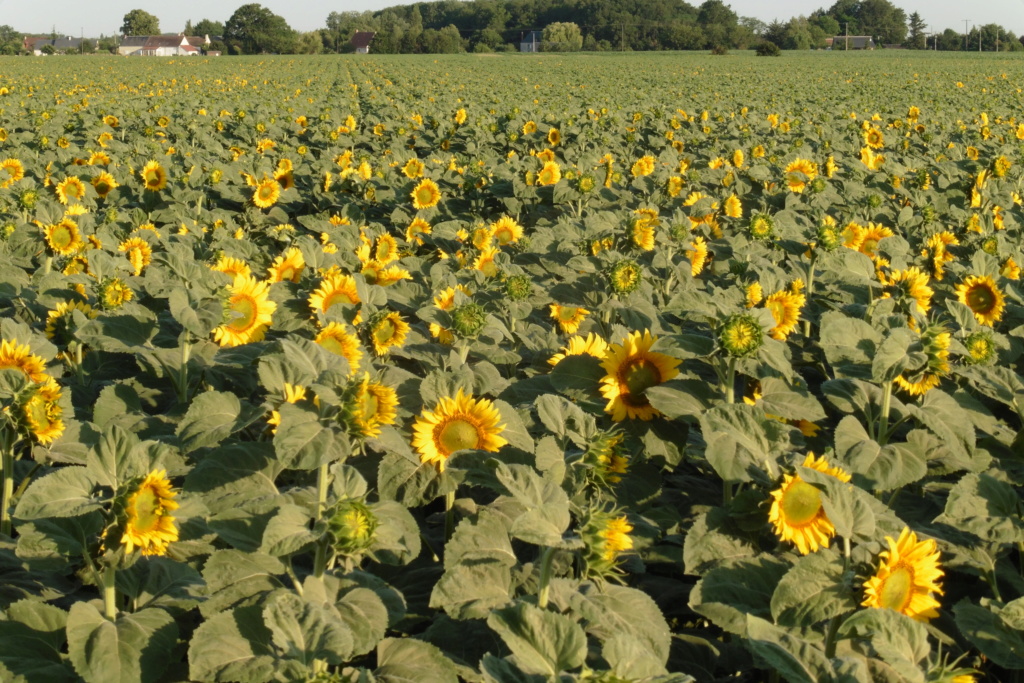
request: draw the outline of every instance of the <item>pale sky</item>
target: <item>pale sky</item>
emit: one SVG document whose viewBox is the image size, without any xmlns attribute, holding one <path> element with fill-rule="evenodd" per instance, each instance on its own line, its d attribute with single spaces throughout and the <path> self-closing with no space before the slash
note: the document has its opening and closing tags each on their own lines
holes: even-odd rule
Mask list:
<svg viewBox="0 0 1024 683">
<path fill-rule="evenodd" d="M 149 0 L 103 0 L 91 2 L 80 0 L 0 0 L 0 24 L 7 24 L 20 31 L 47 35 L 54 26 L 59 34 L 78 36 L 82 31 L 88 37 L 116 34 L 126 13 L 135 8 L 143 9 L 159 17 L 161 30 L 167 33 L 182 31 L 187 19 L 195 21 L 205 18 L 223 21 L 248 0 L 180 0 L 156 2 Z M 953 29 L 963 32 L 965 18 L 972 24 L 997 23 L 1018 34 L 1024 33 L 1024 0 L 995 0 L 966 4 L 960 0 L 896 0 L 895 4 L 909 13 L 919 12 L 931 30 Z M 307 31 L 323 27 L 329 12 L 374 10 L 405 3 L 400 0 L 351 0 L 345 3 L 285 0 L 265 0 L 259 3 L 285 18 L 294 29 Z M 752 16 L 767 22 L 777 19 L 785 21 L 794 16 L 808 14 L 818 8 L 830 6 L 835 0 L 725 0 L 740 16 Z M 694 6 L 704 0 L 689 0 Z"/>
</svg>

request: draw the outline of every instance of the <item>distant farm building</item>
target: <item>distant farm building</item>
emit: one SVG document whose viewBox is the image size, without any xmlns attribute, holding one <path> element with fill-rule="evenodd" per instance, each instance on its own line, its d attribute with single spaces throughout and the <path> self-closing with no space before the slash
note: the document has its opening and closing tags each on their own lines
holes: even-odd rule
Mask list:
<svg viewBox="0 0 1024 683">
<path fill-rule="evenodd" d="M 203 47 L 210 44 L 209 36 L 159 35 L 149 36 L 124 36 L 118 48 L 118 54 L 126 56 L 188 56 L 201 54 Z"/>
<path fill-rule="evenodd" d="M 82 45 L 82 39 L 69 36 L 55 38 L 26 36 L 23 40 L 23 50 L 30 52 L 37 56 L 44 54 L 43 50 L 44 46 L 51 46 L 53 53 L 80 52 Z"/>
<path fill-rule="evenodd" d="M 520 43 L 520 52 L 540 52 L 542 41 L 542 31 L 529 31 L 524 34 Z"/>
<path fill-rule="evenodd" d="M 375 36 L 375 32 L 363 31 L 357 31 L 353 34 L 351 42 L 356 54 L 368 54 L 370 50 L 370 44 Z"/>
<path fill-rule="evenodd" d="M 835 36 L 832 40 L 832 48 L 835 50 L 842 50 L 847 49 L 847 44 L 849 50 L 873 50 L 876 46 L 871 36 L 847 36 Z"/>
</svg>

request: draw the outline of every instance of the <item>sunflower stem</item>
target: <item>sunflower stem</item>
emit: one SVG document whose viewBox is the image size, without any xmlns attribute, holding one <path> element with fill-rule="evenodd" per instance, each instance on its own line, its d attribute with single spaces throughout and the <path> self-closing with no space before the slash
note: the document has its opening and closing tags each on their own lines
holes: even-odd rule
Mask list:
<svg viewBox="0 0 1024 683">
<path fill-rule="evenodd" d="M 112 621 L 116 620 L 117 614 L 116 569 L 113 565 L 109 565 L 104 568 L 102 576 L 103 582 L 103 589 L 105 616 Z"/>
<path fill-rule="evenodd" d="M 179 404 L 184 405 L 188 397 L 188 363 L 190 358 L 191 348 L 191 343 L 187 340 L 182 343 L 182 352 L 181 363 L 178 369 L 177 391 Z"/>
<path fill-rule="evenodd" d="M 50 273 L 52 269 L 52 265 L 53 257 L 49 255 L 47 255 L 44 261 L 43 266 L 43 273 L 46 274 Z"/>
<path fill-rule="evenodd" d="M 78 384 L 82 385 L 85 381 L 84 373 L 82 365 L 83 361 L 83 345 L 79 342 L 75 342 L 74 347 L 74 363 L 76 376 Z"/>
<path fill-rule="evenodd" d="M 728 368 L 726 375 L 725 389 L 726 397 L 726 403 L 731 404 L 735 403 L 735 382 L 737 359 L 736 357 L 730 357 Z"/>
<path fill-rule="evenodd" d="M 323 519 L 326 511 L 328 491 L 330 476 L 328 464 L 321 464 L 318 470 L 317 485 L 318 496 L 317 515 L 317 520 Z M 314 560 L 314 575 L 317 579 L 322 577 L 326 569 L 327 561 L 328 537 L 326 534 L 317 542 Z"/>
<path fill-rule="evenodd" d="M 808 309 L 812 301 L 815 268 L 816 252 L 812 247 L 809 266 L 807 275 L 805 304 Z M 803 322 L 803 333 L 805 337 L 810 337 L 811 323 L 810 318 L 805 318 Z"/>
<path fill-rule="evenodd" d="M 994 596 L 997 601 L 1003 602 L 999 588 L 998 583 L 995 566 L 993 566 L 991 570 L 987 573 L 987 580 L 992 590 Z"/>
<path fill-rule="evenodd" d="M 454 508 L 455 496 L 455 491 L 453 490 L 445 494 L 445 540 L 448 541 L 452 537 L 454 530 L 455 523 L 454 516 L 455 512 Z"/>
<path fill-rule="evenodd" d="M 542 555 L 541 560 L 538 595 L 538 607 L 545 610 L 549 602 L 550 584 L 555 549 L 551 547 L 547 547 Z"/>
<path fill-rule="evenodd" d="M 888 439 L 888 427 L 892 393 L 892 382 L 887 382 L 884 389 L 883 399 L 877 435 L 878 443 L 884 446 Z"/>
<path fill-rule="evenodd" d="M 825 642 L 825 656 L 829 659 L 835 656 L 836 644 L 836 636 L 842 620 L 840 617 L 835 617 L 830 620 Z"/>
<path fill-rule="evenodd" d="M 0 535 L 12 536 L 12 526 L 11 511 L 14 489 L 14 455 L 13 444 L 6 443 L 9 439 L 5 438 L 2 448 L 2 458 L 0 458 L 0 479 L 2 479 L 2 498 L 0 502 Z M 4 429 L 5 437 L 7 437 L 6 429 Z"/>
</svg>

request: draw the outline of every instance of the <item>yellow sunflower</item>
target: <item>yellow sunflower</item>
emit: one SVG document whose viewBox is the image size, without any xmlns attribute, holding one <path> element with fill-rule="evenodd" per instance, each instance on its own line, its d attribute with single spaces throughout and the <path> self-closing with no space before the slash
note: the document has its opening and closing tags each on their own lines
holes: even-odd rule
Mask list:
<svg viewBox="0 0 1024 683">
<path fill-rule="evenodd" d="M 143 239 L 139 237 L 130 237 L 119 245 L 119 251 L 126 253 L 136 276 L 141 275 L 143 269 L 151 263 L 152 257 L 152 250 L 149 244 Z"/>
<path fill-rule="evenodd" d="M 252 197 L 252 201 L 254 205 L 262 209 L 270 208 L 279 200 L 282 189 L 281 185 L 276 179 L 264 177 L 256 186 Z"/>
<path fill-rule="evenodd" d="M 421 218 L 416 217 L 409 225 L 406 230 L 406 241 L 422 245 L 424 241 L 420 235 L 431 234 L 432 228 L 430 224 Z"/>
<path fill-rule="evenodd" d="M 317 313 L 325 313 L 333 306 L 337 304 L 359 304 L 360 300 L 356 287 L 355 279 L 350 275 L 334 272 L 325 276 L 318 287 L 309 298 L 308 302 L 312 310 Z"/>
<path fill-rule="evenodd" d="M 167 184 L 167 174 L 164 168 L 156 160 L 150 160 L 145 165 L 140 173 L 142 178 L 145 189 L 151 191 L 159 191 L 165 188 Z"/>
<path fill-rule="evenodd" d="M 77 223 L 69 218 L 65 218 L 55 224 L 45 226 L 44 231 L 45 240 L 54 253 L 64 255 L 71 255 L 83 248 L 84 244 Z"/>
<path fill-rule="evenodd" d="M 731 194 L 723 203 L 723 209 L 726 216 L 732 218 L 742 218 L 743 214 L 743 210 L 741 201 L 735 194 Z"/>
<path fill-rule="evenodd" d="M 558 324 L 562 332 L 569 334 L 575 334 L 590 311 L 581 307 L 564 306 L 557 304 L 550 304 L 550 315 Z"/>
<path fill-rule="evenodd" d="M 884 136 L 881 130 L 873 126 L 869 127 L 863 131 L 863 138 L 866 145 L 872 149 L 881 149 L 884 145 Z"/>
<path fill-rule="evenodd" d="M 413 428 L 412 446 L 419 452 L 421 463 L 435 465 L 440 473 L 444 471 L 447 460 L 454 452 L 470 449 L 496 452 L 508 442 L 500 436 L 506 425 L 500 423 L 501 415 L 489 399 L 475 399 L 460 389 L 454 397 L 441 397 L 433 410 L 426 410 L 416 418 Z"/>
<path fill-rule="evenodd" d="M 816 164 L 809 160 L 797 158 L 785 168 L 786 181 L 790 190 L 795 193 L 802 193 L 809 182 L 813 180 L 818 174 L 818 169 Z"/>
<path fill-rule="evenodd" d="M 868 147 L 861 148 L 860 160 L 869 170 L 876 171 L 880 169 L 885 160 L 884 155 L 876 154 Z"/>
<path fill-rule="evenodd" d="M 419 210 L 431 208 L 437 205 L 441 198 L 441 193 L 437 184 L 432 180 L 428 178 L 424 178 L 414 189 L 411 194 L 412 202 L 415 209 Z"/>
<path fill-rule="evenodd" d="M 642 250 L 647 251 L 653 250 L 655 246 L 655 225 L 649 221 L 639 218 L 633 220 L 632 231 L 632 240 L 635 245 Z"/>
<path fill-rule="evenodd" d="M 950 368 L 948 360 L 951 334 L 940 325 L 933 325 L 925 329 L 921 334 L 921 342 L 927 358 L 926 367 L 910 375 L 905 371 L 894 380 L 895 385 L 912 396 L 918 396 L 923 395 L 940 384 L 942 376 L 946 375 Z"/>
<path fill-rule="evenodd" d="M 902 271 L 893 271 L 889 278 L 889 283 L 895 290 L 903 296 L 914 300 L 917 313 L 926 314 L 930 309 L 930 303 L 934 292 L 928 284 L 929 276 L 917 267 L 912 267 Z"/>
<path fill-rule="evenodd" d="M 99 313 L 88 304 L 77 301 L 59 303 L 56 308 L 48 312 L 46 321 L 45 334 L 48 339 L 53 340 L 62 345 L 66 345 L 73 340 L 72 333 L 73 312 L 77 310 L 90 319 L 95 319 Z"/>
<path fill-rule="evenodd" d="M 424 169 L 424 165 L 418 158 L 414 157 L 406 162 L 402 169 L 402 172 L 407 178 L 414 179 L 422 176 Z"/>
<path fill-rule="evenodd" d="M 691 261 L 691 276 L 695 277 L 699 275 L 708 262 L 709 258 L 709 254 L 706 242 L 702 236 L 697 236 L 692 239 L 691 248 L 684 250 L 684 254 Z"/>
<path fill-rule="evenodd" d="M 775 322 L 775 326 L 769 330 L 770 336 L 775 339 L 784 341 L 796 328 L 799 321 L 800 312 L 805 303 L 805 297 L 802 293 L 785 290 L 781 290 L 768 296 L 765 300 L 764 306 L 770 311 Z"/>
<path fill-rule="evenodd" d="M 267 327 L 272 323 L 272 316 L 278 304 L 269 300 L 269 283 L 258 281 L 253 276 L 236 275 L 232 285 L 228 288 L 229 294 L 227 307 L 233 317 L 230 321 L 216 328 L 213 332 L 215 341 L 223 347 L 233 347 L 264 339 Z"/>
<path fill-rule="evenodd" d="M 365 263 L 360 272 L 368 283 L 384 287 L 389 286 L 402 280 L 411 280 L 412 276 L 410 272 L 403 268 L 396 266 L 383 267 L 381 263 L 375 260 L 370 260 Z"/>
<path fill-rule="evenodd" d="M 646 422 L 661 414 L 649 402 L 645 394 L 646 389 L 669 380 L 678 375 L 678 366 L 681 360 L 650 350 L 658 338 L 651 335 L 649 331 L 631 333 L 621 344 L 614 344 L 609 347 L 601 364 L 607 373 L 601 380 L 600 392 L 608 401 L 604 411 L 612 414 L 613 421 L 638 418 Z"/>
<path fill-rule="evenodd" d="M 873 259 L 876 257 L 878 244 L 881 240 L 894 235 L 892 230 L 884 226 L 869 222 L 865 229 L 863 227 L 856 250 L 868 256 Z"/>
<path fill-rule="evenodd" d="M 543 166 L 537 175 L 537 184 L 543 186 L 548 186 L 557 184 L 560 180 L 562 176 L 561 169 L 557 162 L 553 161 L 547 161 Z"/>
<path fill-rule="evenodd" d="M 98 298 L 102 307 L 109 310 L 115 309 L 128 302 L 134 298 L 133 290 L 123 281 L 119 278 L 112 278 L 102 283 L 100 287 Z"/>
<path fill-rule="evenodd" d="M 124 515 L 121 541 L 127 553 L 133 552 L 136 548 L 140 549 L 143 555 L 158 556 L 165 555 L 169 544 L 178 540 L 179 534 L 172 512 L 178 508 L 178 504 L 174 499 L 177 494 L 173 489 L 164 469 L 151 471 L 126 499 L 124 505 Z"/>
<path fill-rule="evenodd" d="M 580 335 L 576 335 L 570 338 L 560 352 L 554 355 L 548 360 L 548 364 L 554 366 L 567 356 L 578 355 L 589 355 L 602 361 L 608 349 L 608 343 L 602 338 L 593 333 L 591 333 L 584 337 Z"/>
<path fill-rule="evenodd" d="M 514 219 L 508 216 L 503 216 L 498 220 L 490 225 L 493 236 L 497 241 L 500 246 L 503 246 L 517 242 L 523 237 L 523 227 Z"/>
<path fill-rule="evenodd" d="M 110 173 L 104 171 L 92 179 L 91 182 L 97 194 L 101 198 L 106 198 L 110 192 L 119 186 L 119 185 Z"/>
<path fill-rule="evenodd" d="M 987 276 L 968 276 L 963 282 L 956 287 L 956 294 L 959 301 L 969 307 L 974 314 L 977 321 L 981 324 L 992 327 L 1001 319 L 1005 306 L 1005 297 L 993 279 Z"/>
<path fill-rule="evenodd" d="M 333 322 L 326 325 L 318 334 L 314 340 L 319 345 L 330 352 L 345 358 L 349 366 L 349 374 L 353 375 L 359 368 L 363 353 L 360 347 L 358 339 L 355 334 L 349 332 L 344 324 Z"/>
<path fill-rule="evenodd" d="M 210 266 L 212 270 L 224 273 L 232 276 L 241 275 L 250 276 L 251 272 L 249 265 L 240 259 L 222 255 L 214 265 Z"/>
<path fill-rule="evenodd" d="M 831 539 L 835 534 L 835 529 L 824 510 L 819 489 L 802 479 L 798 474 L 784 476 L 782 486 L 771 493 L 772 503 L 769 513 L 769 522 L 773 525 L 775 534 L 783 541 L 794 543 L 800 553 L 805 555 L 817 551 L 819 547 L 828 548 Z M 802 465 L 834 477 L 843 482 L 850 482 L 851 476 L 839 467 L 830 467 L 825 459 L 808 453 Z"/>
<path fill-rule="evenodd" d="M 12 186 L 15 183 L 24 178 L 24 168 L 22 162 L 15 158 L 7 158 L 0 162 L 0 189 L 5 189 Z"/>
<path fill-rule="evenodd" d="M 397 242 L 393 236 L 386 234 L 376 238 L 373 248 L 373 256 L 375 260 L 385 265 L 391 262 L 399 259 L 398 247 Z"/>
<path fill-rule="evenodd" d="M 918 541 L 916 534 L 905 526 L 897 541 L 886 535 L 889 548 L 880 553 L 880 564 L 875 574 L 864 583 L 865 598 L 861 604 L 866 607 L 891 609 L 919 621 L 928 621 L 938 616 L 939 601 L 933 596 L 944 594 L 939 583 L 944 574 L 939 563 L 940 554 L 933 539 Z"/>
<path fill-rule="evenodd" d="M 19 370 L 32 381 L 39 383 L 47 380 L 48 376 L 45 372 L 45 361 L 40 357 L 32 353 L 30 347 L 26 344 L 20 344 L 15 340 L 1 340 L 0 345 L 0 369 L 14 369 Z"/>
<path fill-rule="evenodd" d="M 548 143 L 552 146 L 557 146 L 559 143 L 560 145 L 561 137 L 560 131 L 556 128 L 552 127 L 549 131 L 547 135 L 547 139 Z"/>
<path fill-rule="evenodd" d="M 473 262 L 472 268 L 483 273 L 488 277 L 493 277 L 498 274 L 499 270 L 495 262 L 495 258 L 499 252 L 498 247 L 490 247 L 479 254 Z"/>
<path fill-rule="evenodd" d="M 285 381 L 284 385 L 285 403 L 294 404 L 306 399 L 307 389 L 300 385 L 293 385 Z M 266 421 L 271 427 L 271 433 L 276 434 L 281 422 L 281 416 L 279 410 L 271 410 L 271 417 Z"/>
<path fill-rule="evenodd" d="M 70 200 L 80 201 L 85 197 L 85 185 L 77 176 L 69 176 L 56 185 L 55 190 L 60 203 L 66 205 Z"/>
<path fill-rule="evenodd" d="M 25 423 L 35 440 L 44 445 L 48 444 L 60 437 L 64 430 L 64 425 L 61 419 L 62 415 L 62 409 L 59 404 L 61 393 L 59 385 L 53 378 L 45 377 L 45 381 L 35 386 L 30 395 L 21 406 L 22 414 Z"/>
<path fill-rule="evenodd" d="M 286 280 L 294 283 L 298 282 L 305 267 L 305 262 L 301 251 L 295 247 L 290 247 L 281 255 L 277 257 L 268 269 L 268 280 L 271 282 L 281 282 Z"/>
<path fill-rule="evenodd" d="M 399 347 L 403 345 L 410 328 L 397 312 L 389 312 L 378 320 L 371 326 L 370 333 L 374 351 L 379 357 L 387 353 L 391 347 Z"/>
<path fill-rule="evenodd" d="M 350 402 L 349 411 L 350 422 L 358 435 L 367 438 L 373 438 L 379 436 L 382 426 L 393 424 L 397 418 L 396 408 L 398 404 L 396 391 L 392 388 L 382 384 L 370 381 L 370 377 L 367 372 L 359 384 Z"/>
<path fill-rule="evenodd" d="M 632 549 L 635 545 L 629 535 L 634 527 L 630 524 L 625 516 L 609 519 L 605 529 L 602 534 L 604 540 L 603 557 L 606 561 L 613 562 L 622 553 Z"/>
<path fill-rule="evenodd" d="M 655 161 L 654 156 L 646 155 L 635 161 L 631 168 L 631 174 L 635 177 L 647 176 L 653 173 L 655 168 Z"/>
</svg>

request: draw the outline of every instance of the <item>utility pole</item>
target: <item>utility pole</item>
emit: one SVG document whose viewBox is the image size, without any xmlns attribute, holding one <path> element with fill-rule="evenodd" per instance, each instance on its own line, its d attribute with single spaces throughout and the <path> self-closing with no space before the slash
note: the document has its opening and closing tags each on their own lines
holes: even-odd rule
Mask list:
<svg viewBox="0 0 1024 683">
<path fill-rule="evenodd" d="M 963 20 L 965 24 L 965 51 L 969 50 L 968 45 L 968 32 L 967 25 L 970 20 L 971 19 L 967 19 Z"/>
<path fill-rule="evenodd" d="M 848 30 L 848 22 L 844 22 L 845 42 L 845 51 L 849 51 L 849 44 L 848 37 L 849 39 Z"/>
<path fill-rule="evenodd" d="M 979 47 L 979 53 L 983 52 L 982 51 L 982 32 L 981 27 L 978 27 L 979 37 L 978 35 L 979 41 L 978 43 Z"/>
</svg>

